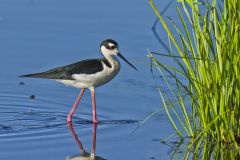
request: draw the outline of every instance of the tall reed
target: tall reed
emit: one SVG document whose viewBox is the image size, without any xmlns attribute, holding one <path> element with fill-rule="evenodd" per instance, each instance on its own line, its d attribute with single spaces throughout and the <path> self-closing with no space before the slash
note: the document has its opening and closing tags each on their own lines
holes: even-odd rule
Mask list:
<svg viewBox="0 0 240 160">
<path fill-rule="evenodd" d="M 149 51 L 149 57 L 153 60 L 164 79 L 165 84 L 171 92 L 171 94 L 165 94 L 162 87 L 158 89 L 166 112 L 173 126 L 180 137 L 187 135 L 194 138 L 192 145 L 200 146 L 202 140 L 206 138 L 208 141 L 230 143 L 238 147 L 236 139 L 240 137 L 240 9 L 240 0 L 224 0 L 222 6 L 215 0 L 208 1 L 206 0 L 179 0 L 180 6 L 176 7 L 181 24 L 180 28 L 171 18 L 170 21 L 173 25 L 177 34 L 173 34 L 166 22 L 159 12 L 153 0 L 148 0 L 151 6 L 157 15 L 169 38 L 169 45 L 171 52 L 167 55 L 160 53 Z M 173 59 L 173 66 L 168 66 L 161 61 L 161 56 L 166 56 Z M 170 85 L 169 80 L 169 74 L 176 82 L 175 86 Z M 188 94 L 188 98 L 184 97 L 184 92 Z"/>
</svg>

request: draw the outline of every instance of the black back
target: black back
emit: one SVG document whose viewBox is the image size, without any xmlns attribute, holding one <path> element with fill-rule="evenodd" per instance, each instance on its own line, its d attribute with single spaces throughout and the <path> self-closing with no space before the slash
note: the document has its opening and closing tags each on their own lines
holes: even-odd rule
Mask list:
<svg viewBox="0 0 240 160">
<path fill-rule="evenodd" d="M 102 59 L 93 59 L 85 60 L 68 65 L 65 66 L 52 69 L 45 72 L 33 74 L 22 75 L 21 77 L 33 77 L 40 78 L 57 79 L 74 80 L 72 77 L 73 74 L 93 74 L 99 72 L 103 70 L 103 66 L 101 62 L 103 61 L 109 68 L 111 68 L 111 64 L 104 58 Z"/>
</svg>

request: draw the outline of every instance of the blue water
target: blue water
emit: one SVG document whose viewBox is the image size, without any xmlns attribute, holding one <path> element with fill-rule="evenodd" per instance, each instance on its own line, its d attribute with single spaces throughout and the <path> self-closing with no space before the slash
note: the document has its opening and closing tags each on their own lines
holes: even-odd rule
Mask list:
<svg viewBox="0 0 240 160">
<path fill-rule="evenodd" d="M 138 129 L 139 124 L 150 114 L 162 108 L 161 101 L 148 65 L 147 49 L 164 52 L 164 49 L 155 38 L 151 30 L 152 25 L 156 17 L 147 1 L 132 0 L 112 1 L 108 0 L 94 1 L 66 0 L 0 0 L 0 125 L 0 159 L 17 160 L 33 159 L 38 160 L 57 160 L 78 156 L 81 152 L 68 127 L 65 119 L 79 92 L 78 89 L 67 87 L 54 81 L 41 79 L 27 79 L 19 78 L 18 75 L 43 71 L 78 61 L 86 58 L 101 57 L 99 53 L 99 43 L 106 38 L 112 38 L 120 44 L 120 52 L 139 69 L 136 71 L 123 62 L 121 72 L 108 84 L 96 89 L 98 119 L 102 122 L 97 126 L 96 137 L 96 155 L 109 160 L 127 160 L 170 159 L 169 148 L 154 140 L 166 137 L 174 133 L 166 116 L 163 111 L 156 114 Z M 92 120 L 91 99 L 90 92 L 86 91 L 73 118 L 73 126 L 80 141 L 87 152 L 91 152 L 92 142 L 92 133 L 93 125 L 88 122 Z M 165 14 L 171 17 L 176 17 L 175 4 L 172 4 Z M 167 5 L 168 0 L 164 0 L 157 5 L 160 9 Z M 159 30 L 162 39 L 168 40 L 163 30 Z"/>
</svg>

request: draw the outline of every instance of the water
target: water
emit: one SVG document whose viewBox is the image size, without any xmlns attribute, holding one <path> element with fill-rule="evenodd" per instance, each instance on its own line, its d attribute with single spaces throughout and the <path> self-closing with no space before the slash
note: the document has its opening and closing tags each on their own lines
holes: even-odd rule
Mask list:
<svg viewBox="0 0 240 160">
<path fill-rule="evenodd" d="M 173 132 L 166 115 L 161 113 L 155 115 L 139 128 L 139 124 L 146 116 L 162 107 L 159 96 L 149 69 L 145 63 L 149 61 L 146 56 L 148 48 L 159 51 L 164 51 L 152 33 L 151 29 L 155 16 L 147 1 L 132 0 L 112 1 L 104 0 L 100 1 L 58 0 L 0 0 L 0 114 L 0 159 L 17 160 L 21 159 L 50 160 L 56 160 L 77 157 L 81 154 L 81 150 L 66 122 L 66 117 L 79 92 L 78 89 L 67 87 L 54 81 L 41 79 L 27 79 L 19 78 L 18 75 L 42 71 L 71 63 L 87 58 L 100 57 L 99 50 L 99 44 L 103 39 L 112 38 L 119 43 L 122 54 L 138 68 L 137 72 L 123 62 L 121 71 L 113 81 L 106 85 L 96 89 L 98 118 L 101 122 L 96 127 L 96 155 L 108 160 L 129 160 L 136 159 L 140 160 L 153 159 L 169 159 L 169 148 L 154 140 L 168 136 Z M 73 128 L 86 152 L 91 153 L 94 126 L 90 122 L 92 118 L 90 91 L 86 91 L 73 118 Z M 173 4 L 165 14 L 174 17 L 176 12 Z M 163 8 L 170 1 L 164 0 L 159 6 Z M 164 39 L 166 35 L 162 34 Z"/>
</svg>

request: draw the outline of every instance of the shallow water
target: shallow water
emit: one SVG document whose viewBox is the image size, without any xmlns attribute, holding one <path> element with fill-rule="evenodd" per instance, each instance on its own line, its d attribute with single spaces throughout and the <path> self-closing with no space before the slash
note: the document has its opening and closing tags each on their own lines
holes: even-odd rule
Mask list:
<svg viewBox="0 0 240 160">
<path fill-rule="evenodd" d="M 100 57 L 99 50 L 99 42 L 106 38 L 112 38 L 119 42 L 121 53 L 138 68 L 137 72 L 122 61 L 122 70 L 115 79 L 108 84 L 96 89 L 97 107 L 99 123 L 96 130 L 96 155 L 106 159 L 114 160 L 133 159 L 169 159 L 169 148 L 153 140 L 166 137 L 173 132 L 165 114 L 161 113 L 155 115 L 142 126 L 138 127 L 141 121 L 151 113 L 161 108 L 160 99 L 150 72 L 149 68 L 145 63 L 149 61 L 146 56 L 147 48 L 154 50 L 164 50 L 153 35 L 151 29 L 155 16 L 147 1 L 134 0 L 130 2 L 126 0 L 118 1 L 104 1 L 54 0 L 0 0 L 0 107 L 0 159 L 17 160 L 21 159 L 50 160 L 64 159 L 80 155 L 81 151 L 66 123 L 66 117 L 80 90 L 68 87 L 53 81 L 41 79 L 27 79 L 19 78 L 18 75 L 37 72 L 78 61 L 85 58 Z M 87 90 L 73 118 L 73 127 L 85 150 L 91 153 L 92 141 L 92 131 L 94 127 L 92 124 L 91 97 Z M 170 16 L 174 16 L 174 5 L 165 13 Z M 164 0 L 160 5 L 165 6 L 168 1 Z"/>
</svg>

